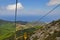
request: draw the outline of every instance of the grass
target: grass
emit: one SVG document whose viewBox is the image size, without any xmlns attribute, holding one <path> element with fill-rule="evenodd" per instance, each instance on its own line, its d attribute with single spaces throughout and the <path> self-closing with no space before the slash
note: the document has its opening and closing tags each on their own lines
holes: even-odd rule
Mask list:
<svg viewBox="0 0 60 40">
<path fill-rule="evenodd" d="M 16 32 L 17 36 L 18 37 L 22 35 L 23 36 L 26 31 L 28 35 L 29 33 L 31 36 L 34 32 L 35 31 L 43 27 L 39 26 L 35 26 L 31 28 L 29 28 L 22 30 L 16 31 L 18 32 L 14 31 L 17 29 L 16 28 L 13 23 L 4 23 L 6 24 L 1 24 L 0 27 L 0 40 L 2 40 L 8 38 L 14 34 Z"/>
<path fill-rule="evenodd" d="M 0 40 L 2 40 L 11 36 L 13 36 L 11 35 L 15 32 L 15 28 L 14 25 L 10 23 L 8 23 L 0 25 Z"/>
<path fill-rule="evenodd" d="M 35 29 L 40 29 L 44 26 L 34 26 Z"/>
</svg>

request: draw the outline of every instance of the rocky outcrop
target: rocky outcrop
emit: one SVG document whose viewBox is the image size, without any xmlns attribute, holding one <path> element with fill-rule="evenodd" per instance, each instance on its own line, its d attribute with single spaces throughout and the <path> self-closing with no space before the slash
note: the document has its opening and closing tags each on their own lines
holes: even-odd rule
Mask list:
<svg viewBox="0 0 60 40">
<path fill-rule="evenodd" d="M 29 39 L 32 40 L 58 40 L 57 37 L 60 37 L 60 20 L 56 20 L 58 21 L 54 21 L 46 25 L 37 31 L 36 32 L 36 33 L 32 35 Z"/>
</svg>

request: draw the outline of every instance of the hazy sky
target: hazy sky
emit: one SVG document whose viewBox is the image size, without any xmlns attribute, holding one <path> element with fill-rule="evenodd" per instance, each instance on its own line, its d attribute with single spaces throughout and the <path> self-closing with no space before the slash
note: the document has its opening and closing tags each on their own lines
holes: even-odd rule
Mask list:
<svg viewBox="0 0 60 40">
<path fill-rule="evenodd" d="M 17 20 L 21 20 L 20 21 L 22 20 L 23 21 L 34 21 L 40 18 L 45 14 L 55 7 L 56 5 L 60 4 L 60 0 L 18 0 L 18 4 L 16 5 L 18 5 L 17 10 L 18 8 Z M 0 0 L 0 19 L 9 20 L 14 20 L 15 14 L 15 0 Z M 41 20 L 42 21 L 51 22 L 49 21 L 55 20 L 60 18 L 60 6 L 57 8 L 52 12 Z"/>
</svg>

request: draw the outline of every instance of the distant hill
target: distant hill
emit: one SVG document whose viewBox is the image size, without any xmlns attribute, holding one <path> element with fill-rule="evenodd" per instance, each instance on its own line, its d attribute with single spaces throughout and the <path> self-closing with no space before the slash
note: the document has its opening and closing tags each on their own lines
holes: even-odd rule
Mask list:
<svg viewBox="0 0 60 40">
<path fill-rule="evenodd" d="M 0 26 L 2 24 L 9 23 L 11 22 L 4 20 L 0 19 Z"/>
<path fill-rule="evenodd" d="M 0 24 L 9 23 L 15 23 L 14 21 L 9 21 L 0 19 Z M 24 25 L 28 23 L 29 22 L 21 21 L 16 21 L 16 23 L 21 24 Z"/>
<path fill-rule="evenodd" d="M 21 21 L 16 21 L 16 23 L 17 23 L 23 25 L 27 24 L 28 26 L 28 24 L 35 25 L 45 25 L 47 23 L 43 22 L 33 22 Z M 15 23 L 14 21 L 12 21 L 4 20 L 0 19 L 0 24 L 7 23 Z"/>
<path fill-rule="evenodd" d="M 15 22 L 23 25 L 24 25 L 28 23 L 29 22 L 23 21 L 19 21 Z"/>
</svg>

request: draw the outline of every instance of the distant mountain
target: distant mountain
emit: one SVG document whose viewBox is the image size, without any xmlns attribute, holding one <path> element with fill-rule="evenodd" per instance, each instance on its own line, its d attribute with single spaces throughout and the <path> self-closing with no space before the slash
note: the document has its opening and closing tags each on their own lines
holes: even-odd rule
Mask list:
<svg viewBox="0 0 60 40">
<path fill-rule="evenodd" d="M 23 25 L 24 25 L 28 23 L 29 22 L 23 21 L 17 21 L 15 22 Z"/>
<path fill-rule="evenodd" d="M 0 24 L 8 23 L 9 21 L 4 20 L 0 19 Z"/>
<path fill-rule="evenodd" d="M 16 23 L 24 25 L 26 24 L 29 25 L 27 24 L 36 25 L 45 25 L 47 23 L 43 22 L 37 22 L 33 21 L 35 22 L 31 22 L 21 21 L 16 21 Z M 5 23 L 15 23 L 15 21 L 11 21 L 5 20 L 0 19 L 0 24 Z"/>
<path fill-rule="evenodd" d="M 0 19 L 0 24 L 7 23 L 15 23 L 15 21 L 9 21 Z M 21 21 L 16 21 L 16 23 L 24 25 L 28 23 L 29 22 Z"/>
</svg>

